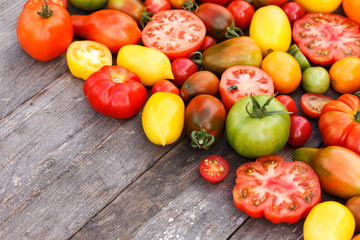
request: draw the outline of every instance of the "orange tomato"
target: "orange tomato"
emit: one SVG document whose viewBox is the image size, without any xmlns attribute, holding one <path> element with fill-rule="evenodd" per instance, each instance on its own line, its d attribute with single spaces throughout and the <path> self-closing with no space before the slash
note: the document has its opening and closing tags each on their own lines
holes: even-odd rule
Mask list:
<svg viewBox="0 0 360 240">
<path fill-rule="evenodd" d="M 359 15 L 360 9 L 360 1 L 358 0 L 343 0 L 343 3 L 342 1 L 344 11 L 347 16 L 347 17 L 356 22 L 359 24 L 360 24 L 360 13 Z"/>
<path fill-rule="evenodd" d="M 334 90 L 340 93 L 352 93 L 356 91 L 360 88 L 360 58 L 356 57 L 346 57 L 334 63 L 331 67 L 329 72 L 331 84 Z"/>
<path fill-rule="evenodd" d="M 169 0 L 172 7 L 173 8 L 178 9 L 182 9 L 184 4 L 186 1 L 187 0 Z M 195 0 L 190 0 L 193 2 L 195 2 Z"/>
<path fill-rule="evenodd" d="M 353 240 L 360 240 L 360 234 L 359 234 L 352 239 Z"/>
</svg>

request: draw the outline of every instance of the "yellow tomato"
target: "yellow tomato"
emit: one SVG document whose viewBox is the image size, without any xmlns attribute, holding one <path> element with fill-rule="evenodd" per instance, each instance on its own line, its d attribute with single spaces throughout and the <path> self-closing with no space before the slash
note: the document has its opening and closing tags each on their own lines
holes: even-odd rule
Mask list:
<svg viewBox="0 0 360 240">
<path fill-rule="evenodd" d="M 353 216 L 349 210 L 343 205 L 337 202 L 333 201 L 328 201 L 319 204 L 314 207 L 306 218 L 305 220 L 303 229 L 304 233 L 304 240 L 351 240 L 355 230 L 355 221 Z"/>
<path fill-rule="evenodd" d="M 342 1 L 343 0 L 295 0 L 293 1 L 304 7 L 304 8 L 306 12 L 315 12 L 330 13 L 335 11 L 340 5 Z"/>
<path fill-rule="evenodd" d="M 167 92 L 157 92 L 150 96 L 144 107 L 142 115 L 142 124 L 145 134 L 149 140 L 155 144 L 164 146 L 172 143 L 176 141 L 180 136 L 182 132 L 184 124 L 185 105 L 181 97 L 173 93 Z"/>
<path fill-rule="evenodd" d="M 257 42 L 261 49 L 263 57 L 264 57 L 269 53 L 273 51 L 282 51 L 286 52 L 289 48 L 291 43 L 291 27 L 287 16 L 281 8 L 277 6 L 273 5 L 269 5 L 258 9 L 253 16 L 250 27 L 249 32 L 250 37 L 254 39 Z"/>
<path fill-rule="evenodd" d="M 274 84 L 274 88 L 276 92 L 283 94 L 287 94 L 293 92 L 300 84 L 302 76 L 301 69 L 299 64 L 295 58 L 289 54 L 285 52 L 280 51 L 276 51 L 267 55 L 262 61 L 261 68 L 265 71 L 272 77 Z"/>
<path fill-rule="evenodd" d="M 124 67 L 137 74 L 141 78 L 141 83 L 145 86 L 152 86 L 160 80 L 165 79 L 174 79 L 174 77 L 171 69 L 171 65 L 170 61 L 166 55 L 159 50 L 139 45 L 134 45 L 130 44 L 124 46 L 119 50 L 117 58 L 117 65 Z"/>
<path fill-rule="evenodd" d="M 69 69 L 73 76 L 85 80 L 93 73 L 100 69 L 102 66 L 107 65 L 112 66 L 112 55 L 109 49 L 103 44 L 93 41 L 73 41 L 69 46 L 67 50 L 66 56 L 67 62 Z"/>
<path fill-rule="evenodd" d="M 360 88 L 360 58 L 356 57 L 346 57 L 334 63 L 331 67 L 329 72 L 330 76 L 330 81 L 332 86 L 334 90 L 340 93 L 352 93 L 356 91 Z"/>
</svg>

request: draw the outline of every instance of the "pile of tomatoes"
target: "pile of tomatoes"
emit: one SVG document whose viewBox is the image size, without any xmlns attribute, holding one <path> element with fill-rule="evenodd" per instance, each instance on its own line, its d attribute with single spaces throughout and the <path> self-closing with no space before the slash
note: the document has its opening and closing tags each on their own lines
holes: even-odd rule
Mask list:
<svg viewBox="0 0 360 240">
<path fill-rule="evenodd" d="M 24 51 L 38 61 L 48 61 L 65 54 L 70 72 L 76 77 L 84 80 L 83 91 L 91 107 L 99 113 L 116 118 L 131 118 L 142 109 L 142 124 L 145 135 L 152 143 L 164 146 L 176 142 L 184 129 L 191 142 L 191 146 L 206 149 L 212 147 L 225 133 L 230 146 L 243 157 L 257 159 L 239 167 L 233 194 L 236 207 L 254 217 L 265 217 L 274 223 L 283 222 L 293 223 L 305 217 L 304 232 L 305 239 L 329 239 L 337 234 L 343 239 L 351 239 L 355 228 L 360 229 L 360 100 L 356 92 L 360 87 L 360 1 L 354 0 L 254 0 L 250 1 L 238 0 L 120 0 L 69 0 L 70 4 L 79 9 L 89 11 L 87 15 L 70 15 L 67 9 L 69 3 L 65 0 L 28 0 L 19 16 L 17 28 L 17 38 Z M 302 147 L 310 137 L 312 129 L 307 118 L 297 115 L 296 102 L 288 95 L 300 87 L 306 92 L 300 99 L 301 110 L 307 117 L 318 119 L 320 132 L 327 147 L 323 149 L 299 148 L 294 152 L 294 162 L 288 162 L 275 154 L 288 144 L 294 147 Z M 209 156 L 200 163 L 200 173 L 209 182 L 218 182 L 224 179 L 230 169 L 226 160 L 219 156 Z M 348 200 L 346 207 L 338 203 L 321 203 L 321 190 Z M 328 219 L 338 218 L 335 223 L 318 222 L 319 214 L 325 215 L 329 206 L 333 209 L 337 208 L 345 220 L 331 214 Z M 344 228 L 336 233 L 321 231 L 321 237 L 313 233 L 324 226 L 328 229 Z M 341 95 L 337 100 L 325 95 L 330 86 Z M 342 4 L 346 17 L 332 13 Z M 346 175 L 339 171 L 335 163 L 342 164 L 349 170 Z M 116 55 L 116 64 L 112 63 Z"/>
</svg>

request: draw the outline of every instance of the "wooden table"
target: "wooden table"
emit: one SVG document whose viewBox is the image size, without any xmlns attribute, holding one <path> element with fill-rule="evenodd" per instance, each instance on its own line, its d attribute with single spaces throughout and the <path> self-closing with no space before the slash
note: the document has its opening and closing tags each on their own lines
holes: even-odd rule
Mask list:
<svg viewBox="0 0 360 240">
<path fill-rule="evenodd" d="M 89 105 L 82 92 L 83 80 L 73 77 L 68 69 L 65 55 L 45 63 L 34 60 L 21 49 L 15 34 L 17 21 L 24 1 L 5 2 L 1 0 L 1 10 L 0 104 L 0 240 L 37 239 L 84 239 L 88 240 L 133 239 L 278 239 L 302 239 L 303 220 L 293 224 L 273 224 L 265 219 L 250 218 L 233 205 L 232 190 L 234 186 L 236 169 L 242 164 L 250 160 L 239 156 L 229 145 L 225 136 L 212 148 L 206 151 L 192 148 L 184 132 L 176 143 L 163 147 L 152 144 L 146 137 L 141 126 L 141 111 L 129 120 L 118 120 L 98 114 Z M 198 168 L 201 159 L 213 154 L 227 158 L 230 166 L 230 172 L 223 182 L 215 184 L 206 182 L 200 175 Z M 312 135 L 305 146 L 322 147 L 322 142 L 316 120 L 312 119 Z M 288 160 L 292 160 L 293 147 L 287 146 L 277 154 Z M 300 88 L 290 95 L 295 99 L 300 114 L 299 100 L 304 91 Z M 323 193 L 322 201 L 331 200 L 344 201 Z M 328 95 L 335 97 L 340 96 L 329 88 Z M 69 12 L 74 14 L 74 10 L 70 5 Z"/>
</svg>

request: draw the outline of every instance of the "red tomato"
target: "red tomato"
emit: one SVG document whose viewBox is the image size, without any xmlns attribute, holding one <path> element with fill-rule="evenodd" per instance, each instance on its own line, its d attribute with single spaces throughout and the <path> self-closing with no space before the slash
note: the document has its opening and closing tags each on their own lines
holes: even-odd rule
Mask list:
<svg viewBox="0 0 360 240">
<path fill-rule="evenodd" d="M 112 53 L 117 53 L 122 46 L 130 44 L 137 44 L 141 37 L 141 31 L 138 26 L 135 20 L 127 14 L 123 12 L 117 10 L 109 9 L 105 9 L 96 11 L 89 15 L 72 15 L 71 17 L 74 31 L 74 35 L 84 39 L 91 40 L 102 43 L 107 46 Z"/>
<path fill-rule="evenodd" d="M 299 147 L 305 144 L 308 139 L 310 138 L 311 134 L 311 126 L 308 120 L 305 118 L 301 116 L 292 116 L 291 119 L 290 117 L 291 121 L 290 134 L 287 143 L 292 146 L 295 147 Z"/>
<path fill-rule="evenodd" d="M 152 17 L 153 21 L 149 21 L 142 32 L 142 40 L 145 46 L 154 48 L 161 51 L 168 56 L 170 60 L 180 57 L 188 57 L 193 52 L 199 50 L 206 33 L 206 29 L 204 23 L 194 14 L 186 10 L 175 9 L 171 10 L 167 10 L 156 13 Z"/>
<path fill-rule="evenodd" d="M 199 166 L 201 176 L 207 181 L 213 183 L 222 181 L 226 176 L 227 175 L 229 170 L 229 166 L 227 162 L 224 158 L 214 155 L 212 155 L 208 157 L 204 159 L 203 159 Z"/>
<path fill-rule="evenodd" d="M 219 90 L 222 101 L 226 109 L 228 112 L 235 102 L 241 98 L 247 96 L 251 93 L 254 95 L 265 94 L 271 96 L 274 94 L 274 86 L 272 78 L 264 71 L 258 67 L 243 65 L 236 65 L 229 68 L 222 74 L 220 82 Z"/>
<path fill-rule="evenodd" d="M 251 217 L 259 218 L 264 216 L 270 221 L 274 223 L 278 223 L 282 222 L 293 223 L 297 222 L 300 218 L 305 218 L 309 212 L 321 199 L 321 192 L 319 179 L 311 167 L 305 163 L 297 161 L 293 162 L 285 162 L 282 157 L 275 155 L 269 155 L 258 158 L 255 162 L 249 162 L 242 165 L 237 169 L 236 185 L 233 189 L 233 195 L 235 206 L 240 210 L 247 213 Z"/>
<path fill-rule="evenodd" d="M 158 12 L 164 10 L 170 10 L 172 8 L 170 2 L 167 0 L 145 0 L 144 3 L 145 7 L 149 7 L 147 8 L 147 12 L 157 13 Z"/>
<path fill-rule="evenodd" d="M 26 52 L 35 59 L 41 61 L 48 61 L 65 53 L 68 47 L 71 43 L 73 39 L 73 30 L 70 15 L 66 9 L 55 4 L 34 3 L 24 8 L 19 17 L 18 20 L 16 32 L 19 43 L 24 50 Z M 42 8 L 46 5 L 45 9 Z"/>
<path fill-rule="evenodd" d="M 68 8 L 68 4 L 67 0 L 47 0 L 47 3 L 50 4 L 56 4 L 65 8 L 66 9 Z M 35 3 L 41 3 L 45 4 L 44 0 L 28 0 L 24 5 L 24 9 L 27 5 L 28 6 Z"/>
<path fill-rule="evenodd" d="M 257 9 L 264 6 L 271 5 L 275 5 L 280 7 L 288 1 L 289 0 L 252 0 L 252 3 L 256 9 Z"/>
<path fill-rule="evenodd" d="M 295 2 L 287 2 L 289 3 L 285 3 L 282 7 L 283 10 L 287 16 L 291 25 L 292 27 L 294 22 L 294 21 L 303 17 L 306 13 L 304 8 L 299 4 Z"/>
<path fill-rule="evenodd" d="M 110 117 L 123 119 L 132 117 L 139 111 L 146 102 L 147 92 L 144 86 L 140 82 L 139 76 L 123 67 L 115 65 L 113 66 L 105 66 L 90 76 L 85 82 L 83 86 L 83 91 L 91 107 L 97 112 Z"/>
<path fill-rule="evenodd" d="M 203 52 L 208 48 L 216 44 L 217 43 L 215 39 L 209 35 L 206 35 L 202 44 L 200 48 L 200 51 Z"/>
<path fill-rule="evenodd" d="M 199 0 L 200 5 L 201 4 L 204 3 L 213 3 L 225 6 L 226 6 L 233 0 Z"/>
<path fill-rule="evenodd" d="M 353 21 L 345 17 L 336 14 L 318 13 L 308 13 L 302 18 L 294 22 L 293 31 L 293 39 L 303 54 L 312 62 L 319 65 L 330 65 L 343 58 L 349 56 L 355 56 L 360 57 L 360 47 L 359 42 L 360 34 L 359 25 Z"/>
<path fill-rule="evenodd" d="M 234 16 L 235 24 L 235 26 L 243 30 L 245 30 L 249 29 L 252 18 L 255 12 L 254 8 L 251 4 L 246 1 L 242 0 L 235 0 L 237 1 L 232 1 L 227 7 Z"/>
<path fill-rule="evenodd" d="M 181 87 L 187 78 L 191 75 L 198 71 L 198 69 L 196 65 L 191 59 L 183 57 L 181 57 L 173 60 L 171 63 L 172 72 L 174 76 L 173 83 L 177 86 Z"/>
<path fill-rule="evenodd" d="M 288 112 L 291 112 L 290 117 L 295 116 L 297 114 L 297 110 L 296 105 L 294 101 L 290 96 L 286 95 L 279 95 L 275 97 L 278 100 L 285 106 Z"/>
<path fill-rule="evenodd" d="M 300 106 L 303 113 L 307 116 L 313 118 L 319 118 L 321 113 L 321 111 L 324 105 L 330 101 L 335 100 L 331 97 L 323 94 L 311 93 L 305 93 L 301 98 L 300 102 Z"/>
<path fill-rule="evenodd" d="M 163 79 L 155 83 L 152 87 L 151 91 L 151 95 L 152 95 L 157 92 L 171 92 L 180 96 L 180 92 L 179 90 L 171 81 Z"/>
</svg>

